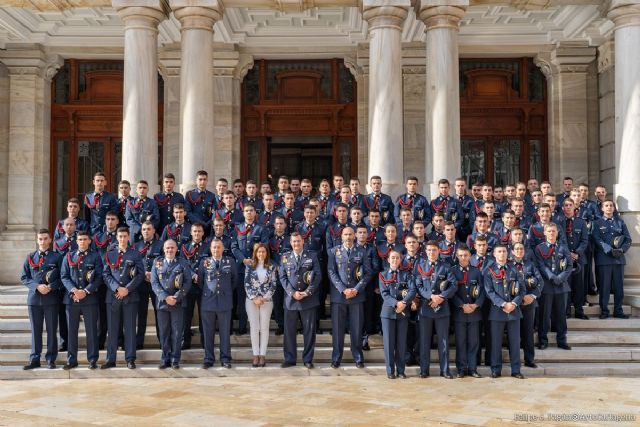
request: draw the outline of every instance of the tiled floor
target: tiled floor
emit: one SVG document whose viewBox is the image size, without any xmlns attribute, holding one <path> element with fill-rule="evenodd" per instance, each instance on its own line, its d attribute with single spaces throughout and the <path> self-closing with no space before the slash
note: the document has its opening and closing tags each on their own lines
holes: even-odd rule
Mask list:
<svg viewBox="0 0 640 427">
<path fill-rule="evenodd" d="M 545 420 L 544 425 L 640 425 L 640 391 L 637 378 L 533 378 L 522 381 L 509 378 L 446 380 L 440 378 L 391 380 L 378 376 L 346 377 L 312 377 L 174 378 L 56 380 L 0 381 L 0 425 L 85 425 L 89 423 L 105 425 L 208 425 L 222 426 L 253 425 L 405 425 L 504 425 L 523 415 L 536 416 L 551 414 L 598 414 L 635 415 L 635 422 L 566 422 Z"/>
</svg>

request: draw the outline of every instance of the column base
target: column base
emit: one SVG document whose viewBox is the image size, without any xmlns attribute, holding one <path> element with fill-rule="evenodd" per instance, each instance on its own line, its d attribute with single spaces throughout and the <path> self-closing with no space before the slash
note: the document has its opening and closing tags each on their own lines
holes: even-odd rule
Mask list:
<svg viewBox="0 0 640 427">
<path fill-rule="evenodd" d="M 14 285 L 20 282 L 20 278 L 24 261 L 28 253 L 34 251 L 36 247 L 35 236 L 35 227 L 32 225 L 8 225 L 6 230 L 0 234 L 0 285 Z"/>
<path fill-rule="evenodd" d="M 640 191 L 637 190 L 640 188 L 640 182 L 625 182 L 614 184 L 613 187 L 614 201 L 619 212 L 640 212 Z"/>
</svg>

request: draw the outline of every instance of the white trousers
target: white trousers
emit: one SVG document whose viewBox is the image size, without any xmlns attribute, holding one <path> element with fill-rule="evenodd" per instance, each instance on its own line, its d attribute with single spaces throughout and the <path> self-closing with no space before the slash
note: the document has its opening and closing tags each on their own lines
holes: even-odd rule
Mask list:
<svg viewBox="0 0 640 427">
<path fill-rule="evenodd" d="M 270 319 L 273 308 L 273 301 L 266 302 L 260 306 L 255 305 L 252 300 L 246 298 L 245 305 L 247 314 L 250 325 L 250 332 L 253 355 L 256 356 L 266 356 L 269 336 Z"/>
</svg>

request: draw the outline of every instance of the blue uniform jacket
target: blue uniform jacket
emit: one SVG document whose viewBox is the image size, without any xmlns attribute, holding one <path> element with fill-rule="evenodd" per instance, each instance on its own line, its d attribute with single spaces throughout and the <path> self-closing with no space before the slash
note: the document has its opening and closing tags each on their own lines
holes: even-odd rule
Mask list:
<svg viewBox="0 0 640 427">
<path fill-rule="evenodd" d="M 587 261 L 585 254 L 589 244 L 589 236 L 586 222 L 580 218 L 574 217 L 571 222 L 567 218 L 563 218 L 562 227 L 559 231 L 565 234 L 566 242 L 570 251 L 579 255 L 578 263 L 585 266 Z"/>
<path fill-rule="evenodd" d="M 55 228 L 54 236 L 53 237 L 54 241 L 62 237 L 65 233 L 63 227 L 64 222 L 65 218 L 59 220 Z M 76 227 L 76 231 L 90 231 L 89 227 L 88 222 L 76 216 L 75 221 Z"/>
<path fill-rule="evenodd" d="M 342 234 L 342 230 L 348 226 L 348 223 L 343 224 L 337 223 L 339 222 L 335 222 L 327 227 L 325 235 L 325 245 L 327 251 L 334 247 L 342 244 L 341 236 Z"/>
<path fill-rule="evenodd" d="M 278 266 L 282 265 L 281 264 L 281 256 L 285 253 L 291 251 L 290 238 L 286 231 L 283 235 L 279 236 L 274 233 L 273 232 L 269 240 L 269 249 L 271 257 L 272 262 Z"/>
<path fill-rule="evenodd" d="M 65 255 L 62 262 L 61 275 L 62 284 L 66 290 L 64 297 L 64 304 L 90 305 L 99 304 L 98 291 L 103 282 L 103 268 L 102 259 L 99 253 L 90 250 L 81 257 L 79 251 L 70 252 Z M 72 300 L 70 293 L 74 289 L 85 289 L 88 293 L 86 297 L 77 303 Z"/>
<path fill-rule="evenodd" d="M 573 264 L 569 250 L 566 245 L 560 244 L 550 244 L 546 241 L 538 245 L 534 251 L 537 267 L 544 281 L 543 294 L 557 294 L 570 292 L 570 288 L 568 281 L 573 269 Z"/>
<path fill-rule="evenodd" d="M 289 310 L 304 310 L 316 307 L 320 304 L 319 297 L 319 290 L 322 274 L 316 254 L 303 250 L 300 257 L 300 261 L 297 264 L 293 251 L 283 255 L 281 259 L 282 264 L 279 270 L 279 275 L 280 283 L 284 290 L 285 296 L 285 307 Z M 309 295 L 301 300 L 295 300 L 292 295 L 297 291 L 305 292 Z"/>
<path fill-rule="evenodd" d="M 123 304 L 136 303 L 140 300 L 137 290 L 144 279 L 144 273 L 145 271 L 142 258 L 139 252 L 132 248 L 128 248 L 124 254 L 120 255 L 117 245 L 108 250 L 104 257 L 103 274 L 104 281 L 111 292 L 107 291 L 106 303 L 110 304 L 116 301 L 114 294 L 119 287 L 126 287 L 130 293 L 121 301 Z"/>
<path fill-rule="evenodd" d="M 283 206 L 277 212 L 284 218 L 287 228 L 288 232 L 291 233 L 295 230 L 296 225 L 303 221 L 304 217 L 303 212 L 294 208 L 290 209 Z"/>
<path fill-rule="evenodd" d="M 185 194 L 185 208 L 188 220 L 191 224 L 202 223 L 205 228 L 205 232 L 210 229 L 212 216 L 215 212 L 218 206 L 218 198 L 214 193 L 208 190 L 201 191 L 197 188 L 189 191 Z"/>
<path fill-rule="evenodd" d="M 612 219 L 608 220 L 603 217 L 596 220 L 593 225 L 592 230 L 592 235 L 596 250 L 595 253 L 595 261 L 596 265 L 626 265 L 624 253 L 628 251 L 632 243 L 632 240 L 628 228 L 622 219 L 618 216 L 614 216 Z M 619 248 L 623 253 L 619 256 L 613 256 L 617 253 L 613 249 L 615 239 L 622 240 L 621 236 L 625 236 Z"/>
<path fill-rule="evenodd" d="M 192 286 L 192 280 L 193 272 L 188 262 L 183 259 L 176 258 L 171 262 L 167 261 L 164 257 L 160 256 L 153 261 L 153 265 L 151 269 L 151 281 L 152 289 L 157 297 L 157 310 L 172 311 L 182 310 L 182 302 Z M 165 300 L 169 296 L 175 296 L 178 302 L 173 306 L 168 305 Z"/>
<path fill-rule="evenodd" d="M 63 256 L 48 249 L 44 254 L 44 258 L 40 256 L 40 252 L 36 251 L 29 254 L 23 265 L 23 269 L 20 282 L 28 288 L 27 305 L 36 306 L 55 305 L 59 304 L 59 294 L 63 286 L 60 277 L 60 269 Z M 46 284 L 51 290 L 47 295 L 41 294 L 37 289 L 38 284 Z M 45 283 L 47 276 L 50 279 Z"/>
<path fill-rule="evenodd" d="M 525 293 L 525 284 L 513 266 L 508 264 L 501 270 L 497 262 L 484 273 L 484 286 L 487 296 L 492 303 L 489 315 L 489 321 L 506 321 L 517 320 L 522 317 L 520 306 Z M 510 313 L 505 313 L 502 308 L 502 304 L 506 302 L 512 302 L 516 304 L 516 309 Z"/>
<path fill-rule="evenodd" d="M 236 264 L 234 258 L 227 256 L 223 256 L 219 261 L 219 267 L 216 269 L 216 263 L 212 256 L 201 259 L 198 276 L 198 283 L 202 284 L 202 294 L 200 302 L 200 309 L 203 311 L 231 311 L 233 307 L 233 291 L 235 287 L 240 285 Z"/>
<path fill-rule="evenodd" d="M 478 269 L 470 265 L 466 269 L 456 264 L 451 270 L 457 285 L 456 291 L 450 300 L 453 313 L 453 320 L 459 322 L 476 322 L 482 320 L 482 313 L 481 308 L 485 301 L 486 295 L 484 289 L 484 281 L 482 272 Z M 464 314 L 462 307 L 465 304 L 475 304 L 479 307 L 470 314 Z"/>
<path fill-rule="evenodd" d="M 394 209 L 394 216 L 396 224 L 401 222 L 400 215 L 400 210 L 405 207 L 412 209 L 413 219 L 422 221 L 426 223 L 431 223 L 431 210 L 429 201 L 422 195 L 417 193 L 412 196 L 406 193 L 397 198 Z"/>
<path fill-rule="evenodd" d="M 483 275 L 489 266 L 495 264 L 495 258 L 491 255 L 485 255 L 484 257 L 480 257 L 477 253 L 471 256 L 470 264 L 475 267 L 479 269 Z"/>
<path fill-rule="evenodd" d="M 165 241 L 169 239 L 174 240 L 177 244 L 179 250 L 186 243 L 191 239 L 191 224 L 186 222 L 180 225 L 174 222 L 166 225 L 162 231 L 161 235 L 160 240 Z"/>
<path fill-rule="evenodd" d="M 76 235 L 75 233 L 72 237 L 68 237 L 65 235 L 54 241 L 53 245 L 54 251 L 63 255 L 69 252 L 77 251 Z"/>
<path fill-rule="evenodd" d="M 85 194 L 84 201 L 84 218 L 89 224 L 90 229 L 93 235 L 100 230 L 105 224 L 106 215 L 109 211 L 118 212 L 118 200 L 114 194 L 105 191 L 100 194 L 93 192 Z"/>
<path fill-rule="evenodd" d="M 259 243 L 267 244 L 269 233 L 267 229 L 262 226 L 255 223 L 248 225 L 244 222 L 234 227 L 234 235 L 231 242 L 231 249 L 238 265 L 240 268 L 243 261 L 248 258 L 252 258 L 254 247 Z"/>
<path fill-rule="evenodd" d="M 325 246 L 325 239 L 326 229 L 324 225 L 316 221 L 313 225 L 309 225 L 306 221 L 304 221 L 296 225 L 295 230 L 300 233 L 304 241 L 304 249 L 306 250 L 315 252 L 319 258 L 324 258 Z"/>
<path fill-rule="evenodd" d="M 406 248 L 402 244 L 397 242 L 391 243 L 385 240 L 376 246 L 376 253 L 380 260 L 380 264 L 381 270 L 387 270 L 389 267 L 388 258 L 391 251 L 394 250 L 398 252 L 402 255 L 406 254 Z"/>
<path fill-rule="evenodd" d="M 185 199 L 183 195 L 177 192 L 166 193 L 164 192 L 159 192 L 152 196 L 158 208 L 159 216 L 159 224 L 158 233 L 174 221 L 173 210 L 174 205 L 180 203 L 184 205 L 185 203 Z"/>
<path fill-rule="evenodd" d="M 384 226 L 388 223 L 395 223 L 394 210 L 394 204 L 390 196 L 381 192 L 376 199 L 376 193 L 370 193 L 363 197 L 362 204 L 363 215 L 366 217 L 371 209 L 379 209 L 381 218 L 380 224 Z"/>
<path fill-rule="evenodd" d="M 464 222 L 464 212 L 462 206 L 457 199 L 451 196 L 444 197 L 440 195 L 432 200 L 430 205 L 431 211 L 431 218 L 437 212 L 442 212 L 444 215 L 445 221 L 450 221 L 454 222 L 456 229 L 460 229 Z"/>
<path fill-rule="evenodd" d="M 126 207 L 125 218 L 130 231 L 131 239 L 132 244 L 135 241 L 141 230 L 142 224 L 146 221 L 152 222 L 156 231 L 161 230 L 160 225 L 160 216 L 156 202 L 151 198 L 146 197 L 143 199 L 136 197 L 135 199 L 128 202 Z"/>
<path fill-rule="evenodd" d="M 456 292 L 456 281 L 450 265 L 439 261 L 434 264 L 425 258 L 420 260 L 415 269 L 415 283 L 416 289 L 420 297 L 420 302 L 418 312 L 418 317 L 440 318 L 450 316 L 449 303 L 447 300 L 453 296 Z M 434 309 L 429 306 L 432 295 L 439 295 L 446 299 L 444 302 Z"/>
<path fill-rule="evenodd" d="M 371 262 L 369 255 L 368 249 L 364 247 L 353 246 L 348 254 L 345 246 L 341 245 L 330 249 L 328 253 L 329 257 L 328 262 L 328 273 L 331 283 L 331 303 L 353 304 L 365 302 L 365 289 L 373 274 Z M 346 288 L 355 288 L 359 294 L 348 300 L 343 293 Z"/>
<path fill-rule="evenodd" d="M 163 256 L 163 242 L 158 240 L 157 241 L 155 238 L 147 242 L 141 240 L 137 242 L 133 245 L 133 248 L 138 251 L 142 259 L 144 267 L 145 272 L 151 272 L 153 265 L 153 261 L 158 257 Z"/>
<path fill-rule="evenodd" d="M 440 250 L 440 260 L 449 264 L 453 265 L 457 263 L 456 252 L 459 245 L 459 242 L 455 240 L 451 242 L 445 239 L 437 243 Z"/>
<path fill-rule="evenodd" d="M 538 298 L 540 298 L 544 283 L 543 279 L 534 262 L 530 260 L 525 259 L 520 262 L 513 260 L 509 262 L 516 270 L 521 279 L 525 285 L 525 295 L 531 295 L 535 296 L 536 300 L 533 304 L 536 304 Z"/>
<path fill-rule="evenodd" d="M 401 319 L 410 317 L 410 309 L 411 303 L 416 295 L 414 276 L 410 272 L 399 270 L 393 271 L 389 268 L 378 274 L 378 279 L 380 292 L 383 302 L 380 315 L 381 318 L 392 319 Z M 405 302 L 406 306 L 404 311 L 400 313 L 395 313 L 396 305 L 400 301 Z"/>
<path fill-rule="evenodd" d="M 256 197 L 250 197 L 246 195 L 236 201 L 236 208 L 243 212 L 245 206 L 249 205 L 253 205 L 256 211 L 256 214 L 260 214 L 264 208 L 263 202 L 260 198 Z"/>
</svg>

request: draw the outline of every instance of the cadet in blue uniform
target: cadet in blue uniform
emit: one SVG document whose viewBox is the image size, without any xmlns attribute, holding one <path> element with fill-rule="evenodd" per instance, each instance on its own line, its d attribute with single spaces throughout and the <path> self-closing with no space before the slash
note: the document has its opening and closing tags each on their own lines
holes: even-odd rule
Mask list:
<svg viewBox="0 0 640 427">
<path fill-rule="evenodd" d="M 382 271 L 388 269 L 388 258 L 391 252 L 395 250 L 403 256 L 406 252 L 406 248 L 401 243 L 397 242 L 397 228 L 395 224 L 388 224 L 384 227 L 386 240 L 379 243 L 376 248 L 377 254 L 380 260 L 380 270 Z"/>
<path fill-rule="evenodd" d="M 118 212 L 118 203 L 116 197 L 111 193 L 104 191 L 107 183 L 105 174 L 101 172 L 96 172 L 93 179 L 94 191 L 90 193 L 85 194 L 84 201 L 84 219 L 88 222 L 92 235 L 99 231 L 105 224 L 105 219 L 107 212 L 111 211 Z"/>
<path fill-rule="evenodd" d="M 302 179 L 300 182 L 300 192 L 297 196 L 294 203 L 295 208 L 300 211 L 304 211 L 304 210 L 309 203 L 311 199 L 312 185 L 311 181 L 308 179 Z"/>
<path fill-rule="evenodd" d="M 456 255 L 459 264 L 452 267 L 452 273 L 457 283 L 456 292 L 451 298 L 451 303 L 455 328 L 456 358 L 457 378 L 462 378 L 467 375 L 477 378 L 482 377 L 477 371 L 477 355 L 480 349 L 479 341 L 480 325 L 482 318 L 480 307 L 484 304 L 485 296 L 482 272 L 470 264 L 471 252 L 465 244 L 457 248 Z"/>
<path fill-rule="evenodd" d="M 149 302 L 150 298 L 151 300 L 154 312 L 154 316 L 157 325 L 157 311 L 156 294 L 152 291 L 151 274 L 154 260 L 162 255 L 163 243 L 155 238 L 155 229 L 153 223 L 146 221 L 142 224 L 141 239 L 133 245 L 133 249 L 139 252 L 143 262 L 144 270 L 144 279 L 140 284 L 137 291 L 139 296 L 137 320 L 136 345 L 136 349 L 143 349 L 147 325 Z M 156 328 L 156 334 L 159 339 L 159 332 Z"/>
<path fill-rule="evenodd" d="M 418 312 L 420 300 L 418 293 L 412 302 L 410 314 L 408 321 L 407 333 L 406 354 L 405 353 L 406 366 L 411 366 L 416 365 L 419 358 L 420 350 L 418 335 Z M 426 256 L 425 252 L 420 252 L 418 241 L 415 235 L 409 234 L 405 240 L 405 244 L 406 252 L 403 257 L 400 267 L 401 270 L 407 271 L 411 274 L 414 274 L 415 268 L 420 260 Z"/>
<path fill-rule="evenodd" d="M 362 347 L 362 332 L 364 324 L 364 307 L 366 287 L 370 280 L 372 269 L 366 249 L 354 245 L 355 233 L 351 227 L 345 227 L 342 232 L 342 245 L 329 249 L 328 272 L 331 283 L 331 303 L 332 341 L 333 349 L 331 366 L 336 369 L 340 367 L 344 348 L 344 337 L 347 324 L 349 329 L 351 345 L 351 352 L 357 368 L 364 368 L 364 359 Z"/>
<path fill-rule="evenodd" d="M 600 319 L 607 318 L 609 314 L 608 306 L 611 290 L 613 290 L 614 298 L 614 317 L 625 319 L 629 317 L 622 311 L 622 303 L 624 295 L 623 286 L 625 254 L 629 249 L 632 242 L 630 234 L 626 225 L 620 216 L 615 216 L 615 206 L 612 200 L 605 200 L 602 204 L 603 216 L 594 222 L 592 231 L 595 244 L 595 262 L 600 285 L 599 300 L 601 311 Z"/>
<path fill-rule="evenodd" d="M 335 214 L 334 218 L 334 222 L 327 226 L 325 240 L 325 246 L 327 250 L 340 245 L 341 241 L 342 230 L 348 226 L 348 206 L 342 203 L 337 203 L 334 207 Z"/>
<path fill-rule="evenodd" d="M 239 277 L 244 279 L 245 267 L 252 264 L 252 257 L 254 248 L 258 243 L 267 244 L 269 239 L 269 233 L 267 229 L 255 222 L 256 212 L 253 205 L 248 204 L 243 207 L 244 222 L 235 226 L 232 242 L 232 252 L 235 258 L 237 264 Z M 243 335 L 247 333 L 247 328 L 246 295 L 244 286 L 237 286 L 235 289 L 236 298 L 235 303 L 235 309 L 238 319 L 238 326 L 237 335 Z"/>
<path fill-rule="evenodd" d="M 118 245 L 109 249 L 105 255 L 105 262 L 103 270 L 103 279 L 108 288 L 106 298 L 108 322 L 107 360 L 100 369 L 108 369 L 116 366 L 117 347 L 121 321 L 123 321 L 125 358 L 128 369 L 135 369 L 136 349 L 136 319 L 138 308 L 139 296 L 137 290 L 144 278 L 144 266 L 139 252 L 127 246 L 130 238 L 129 231 L 126 227 L 120 227 L 117 232 Z"/>
<path fill-rule="evenodd" d="M 118 184 L 118 192 L 114 195 L 118 196 L 117 203 L 118 208 L 117 211 L 119 221 L 117 226 L 127 226 L 125 217 L 127 204 L 133 201 L 134 197 L 131 194 L 131 183 L 127 180 L 121 180 Z"/>
<path fill-rule="evenodd" d="M 487 244 L 487 252 L 492 253 L 493 248 L 498 242 L 497 236 L 489 230 L 489 219 L 488 215 L 484 212 L 479 212 L 475 217 L 475 224 L 471 233 L 467 238 L 466 244 L 470 249 L 475 247 L 475 241 L 479 236 L 483 236 L 486 240 Z"/>
<path fill-rule="evenodd" d="M 252 180 L 247 180 L 245 187 L 245 194 L 236 201 L 236 208 L 240 210 L 240 211 L 244 211 L 244 207 L 250 204 L 254 206 L 257 215 L 260 215 L 264 208 L 263 201 L 258 197 L 257 190 L 257 186 L 256 182 Z"/>
<path fill-rule="evenodd" d="M 454 223 L 456 229 L 461 228 L 464 222 L 464 212 L 462 206 L 457 199 L 449 195 L 450 185 L 448 179 L 440 179 L 438 183 L 439 193 L 438 197 L 432 200 L 430 205 L 432 217 L 437 211 L 443 213 L 445 221 L 450 221 Z"/>
<path fill-rule="evenodd" d="M 521 341 L 524 354 L 524 363 L 526 367 L 536 368 L 537 366 L 534 361 L 535 356 L 534 339 L 534 325 L 536 309 L 538 305 L 537 301 L 540 297 L 542 292 L 543 282 L 542 278 L 533 260 L 526 258 L 526 246 L 522 243 L 514 243 L 512 251 L 512 259 L 509 263 L 514 266 L 520 278 L 525 285 L 525 294 L 520 308 L 522 313 L 520 332 Z"/>
<path fill-rule="evenodd" d="M 217 196 L 206 188 L 208 181 L 208 172 L 201 170 L 196 173 L 196 188 L 190 191 L 185 194 L 185 206 L 188 220 L 192 225 L 196 223 L 201 223 L 204 228 L 205 236 L 210 234 L 212 216 L 216 211 L 219 202 Z"/>
<path fill-rule="evenodd" d="M 173 221 L 165 226 L 162 232 L 160 239 L 163 242 L 169 239 L 175 240 L 178 246 L 178 251 L 180 251 L 183 244 L 187 243 L 191 237 L 191 225 L 186 220 L 186 214 L 184 206 L 182 203 L 176 203 L 173 207 Z"/>
<path fill-rule="evenodd" d="M 137 184 L 137 192 L 138 196 L 132 201 L 128 201 L 125 215 L 126 221 L 130 231 L 130 235 L 131 245 L 140 240 L 142 224 L 147 221 L 151 222 L 155 229 L 159 229 L 160 219 L 158 208 L 155 201 L 147 196 L 149 188 L 146 180 L 140 180 Z"/>
<path fill-rule="evenodd" d="M 460 177 L 454 181 L 455 193 L 455 197 L 462 209 L 463 215 L 463 219 L 462 226 L 458 229 L 457 227 L 458 238 L 462 242 L 466 242 L 466 237 L 470 234 L 472 225 L 470 219 L 471 210 L 473 209 L 474 199 L 466 193 L 466 182 L 464 178 Z"/>
<path fill-rule="evenodd" d="M 67 203 L 67 218 L 72 218 L 75 222 L 75 227 L 76 231 L 85 230 L 89 231 L 89 226 L 88 222 L 83 219 L 79 218 L 80 206 L 80 201 L 76 198 L 70 198 Z M 58 222 L 55 229 L 53 237 L 54 241 L 60 238 L 64 233 L 63 223 L 66 218 L 61 218 Z"/>
<path fill-rule="evenodd" d="M 277 213 L 274 220 L 274 227 L 269 240 L 269 248 L 271 256 L 271 260 L 278 269 L 282 268 L 281 259 L 282 255 L 291 251 L 290 238 L 287 232 L 286 224 L 283 217 Z M 284 290 L 280 283 L 276 288 L 273 298 L 274 306 L 273 311 L 274 319 L 278 325 L 274 335 L 281 336 L 284 332 Z"/>
<path fill-rule="evenodd" d="M 416 295 L 415 285 L 413 275 L 400 269 L 402 254 L 395 250 L 391 250 L 388 256 L 389 267 L 379 273 L 379 287 L 383 302 L 380 315 L 382 327 L 386 370 L 389 379 L 401 378 L 406 380 L 405 369 L 406 336 L 407 332 L 408 318 L 410 312 L 410 305 Z M 388 223 L 387 227 L 392 226 Z"/>
<path fill-rule="evenodd" d="M 157 301 L 157 325 L 162 353 L 159 369 L 165 369 L 170 366 L 174 369 L 178 369 L 181 358 L 181 350 L 184 328 L 184 311 L 182 307 L 182 302 L 192 283 L 193 272 L 186 260 L 177 258 L 178 249 L 175 241 L 168 239 L 163 246 L 164 256 L 160 256 L 155 259 L 151 271 L 151 285 Z"/>
<path fill-rule="evenodd" d="M 232 257 L 223 255 L 224 247 L 220 240 L 213 240 L 210 247 L 211 256 L 201 260 L 199 268 L 198 281 L 202 288 L 200 315 L 202 319 L 204 345 L 205 353 L 202 368 L 207 369 L 213 366 L 215 361 L 214 348 L 216 327 L 217 323 L 220 342 L 220 355 L 221 367 L 231 369 L 231 350 L 230 337 L 233 302 L 233 291 L 236 286 L 241 286 L 238 276 L 236 263 Z"/>
<path fill-rule="evenodd" d="M 526 235 L 531 225 L 531 217 L 527 216 L 525 212 L 524 202 L 521 198 L 515 197 L 517 198 L 512 199 L 510 205 L 511 210 L 513 210 L 515 217 L 514 227 L 521 228 Z"/>
<path fill-rule="evenodd" d="M 544 227 L 546 241 L 538 245 L 534 251 L 536 263 L 544 282 L 540 304 L 538 332 L 539 348 L 545 350 L 548 346 L 547 334 L 551 327 L 551 320 L 554 319 L 557 333 L 556 341 L 559 348 L 570 350 L 571 348 L 567 343 L 566 336 L 567 332 L 566 311 L 567 294 L 571 291 L 568 282 L 573 269 L 571 255 L 567 246 L 558 242 L 558 226 L 554 223 L 547 223 Z"/>
<path fill-rule="evenodd" d="M 275 218 L 278 214 L 275 209 L 275 201 L 273 193 L 269 192 L 264 193 L 262 197 L 263 209 L 260 213 L 256 219 L 257 223 L 267 228 L 272 232 Z"/>
<path fill-rule="evenodd" d="M 243 210 L 236 208 L 235 201 L 235 195 L 232 191 L 228 191 L 222 196 L 223 203 L 223 207 L 217 210 L 213 219 L 220 219 L 224 221 L 226 229 L 226 234 L 231 236 L 234 235 L 234 227 L 240 224 L 244 221 L 244 217 Z"/>
<path fill-rule="evenodd" d="M 449 379 L 453 378 L 449 370 L 448 352 L 450 313 L 448 300 L 456 293 L 455 279 L 448 263 L 439 262 L 439 250 L 437 241 L 428 241 L 426 248 L 427 258 L 419 261 L 415 269 L 415 279 L 416 289 L 420 297 L 420 304 L 418 313 L 419 327 L 420 357 L 420 377 L 425 378 L 429 376 L 430 350 L 433 333 L 437 333 L 438 350 L 440 369 L 440 376 Z"/>
<path fill-rule="evenodd" d="M 324 302 L 329 291 L 330 286 L 329 282 L 329 278 L 327 274 L 327 255 L 325 251 L 325 241 L 326 227 L 317 221 L 317 211 L 315 206 L 310 203 L 304 209 L 304 216 L 305 220 L 299 223 L 295 227 L 295 231 L 299 233 L 302 237 L 304 242 L 304 250 L 312 252 L 317 256 L 322 272 L 322 279 L 318 290 L 319 296 L 320 303 L 318 307 L 318 319 L 325 317 L 325 309 Z"/>
<path fill-rule="evenodd" d="M 116 212 L 111 211 L 106 214 L 105 220 L 105 224 L 100 231 L 94 234 L 92 244 L 94 250 L 99 254 L 102 260 L 110 246 L 117 245 L 117 240 L 118 216 Z M 99 327 L 98 325 L 99 332 L 98 339 L 100 350 L 104 349 L 107 335 L 107 321 L 106 300 L 107 286 L 100 286 L 98 291 Z"/>
<path fill-rule="evenodd" d="M 453 265 L 457 263 L 456 254 L 457 247 L 460 245 L 456 238 L 456 229 L 455 224 L 451 221 L 446 221 L 444 228 L 444 233 L 445 237 L 443 241 L 438 242 L 439 250 L 439 254 L 440 260 L 450 265 Z"/>
<path fill-rule="evenodd" d="M 584 319 L 589 319 L 584 313 L 583 306 L 585 299 L 584 277 L 583 272 L 586 266 L 586 252 L 588 248 L 589 238 L 586 222 L 581 218 L 575 216 L 575 204 L 571 198 L 565 198 L 562 203 L 562 207 L 564 215 L 563 219 L 564 231 L 568 247 L 570 251 L 573 264 L 573 271 L 569 279 L 571 300 L 567 302 L 567 316 L 569 316 L 571 303 L 573 303 L 575 314 L 575 318 Z"/>
<path fill-rule="evenodd" d="M 103 267 L 100 255 L 94 251 L 90 250 L 91 241 L 88 231 L 80 230 L 77 236 L 78 251 L 70 252 L 63 258 L 61 273 L 62 283 L 66 289 L 64 299 L 66 307 L 68 330 L 68 349 L 67 362 L 62 369 L 69 370 L 78 366 L 77 354 L 78 350 L 78 334 L 81 315 L 84 320 L 86 335 L 86 341 L 87 359 L 89 363 L 89 369 L 96 369 L 99 355 L 98 328 L 98 320 L 99 312 L 98 307 L 99 289 L 102 285 L 102 271 Z"/>
<path fill-rule="evenodd" d="M 183 195 L 174 191 L 175 181 L 175 177 L 171 172 L 164 175 L 162 184 L 163 186 L 163 191 L 155 194 L 153 198 L 158 208 L 159 216 L 158 231 L 162 232 L 167 226 L 175 221 L 174 212 L 175 207 L 177 204 L 181 204 L 184 210 L 185 199 Z M 177 245 L 181 245 L 179 241 Z"/>
<path fill-rule="evenodd" d="M 380 212 L 380 224 L 384 226 L 388 223 L 395 221 L 394 214 L 394 205 L 390 196 L 386 194 L 382 193 L 382 181 L 381 177 L 376 175 L 370 178 L 370 185 L 372 192 L 362 198 L 362 202 L 363 216 L 368 216 L 370 211 L 374 209 Z"/>
<path fill-rule="evenodd" d="M 40 359 L 42 350 L 42 343 L 43 323 L 45 324 L 47 333 L 47 350 L 45 357 L 48 369 L 55 369 L 55 362 L 58 354 L 57 331 L 59 296 L 62 286 L 60 278 L 61 255 L 50 250 L 51 242 L 51 237 L 47 229 L 40 229 L 37 233 L 37 242 L 38 250 L 29 254 L 23 265 L 21 283 L 28 288 L 27 304 L 31 328 L 31 351 L 28 364 L 23 367 L 24 371 L 41 367 Z"/>
<path fill-rule="evenodd" d="M 304 243 L 302 237 L 299 233 L 293 232 L 290 238 L 292 251 L 282 256 L 282 266 L 279 272 L 280 283 L 284 290 L 285 295 L 284 326 L 284 362 L 280 365 L 284 368 L 296 365 L 297 352 L 296 335 L 298 316 L 301 320 L 304 339 L 303 360 L 304 366 L 311 370 L 314 366 L 313 361 L 316 333 L 317 307 L 320 303 L 318 296 L 318 289 L 321 279 L 321 271 L 316 254 L 304 250 Z"/>
<path fill-rule="evenodd" d="M 491 325 L 491 378 L 501 377 L 502 363 L 502 347 L 503 335 L 506 327 L 509 346 L 509 354 L 511 369 L 511 376 L 520 379 L 525 379 L 520 370 L 520 325 L 521 313 L 520 308 L 525 292 L 525 285 L 514 267 L 508 264 L 507 255 L 507 248 L 503 245 L 497 245 L 493 252 L 496 263 L 487 270 L 484 275 L 484 285 L 487 296 L 492 303 L 489 318 Z"/>
<path fill-rule="evenodd" d="M 53 243 L 54 251 L 64 257 L 67 253 L 76 251 L 78 247 L 76 241 L 76 223 L 73 218 L 66 218 L 63 222 L 63 226 L 64 234 Z M 58 295 L 59 299 L 59 303 L 58 307 L 59 311 L 58 318 L 58 324 L 60 337 L 59 350 L 63 352 L 67 350 L 68 329 L 66 312 L 63 300 L 64 298 L 64 292 L 59 292 Z"/>
<path fill-rule="evenodd" d="M 534 250 L 540 243 L 544 243 L 546 239 L 544 230 L 546 224 L 553 223 L 557 225 L 559 230 L 560 223 L 551 219 L 552 212 L 551 207 L 549 204 L 544 203 L 539 206 L 537 214 L 540 220 L 530 226 L 527 237 L 527 241 L 531 249 Z M 566 246 L 566 237 L 565 233 L 559 233 L 557 238 L 560 243 Z"/>
<path fill-rule="evenodd" d="M 396 224 L 400 222 L 400 210 L 403 208 L 410 208 L 412 212 L 414 220 L 419 220 L 427 223 L 431 222 L 430 208 L 429 203 L 425 197 L 417 192 L 418 180 L 416 177 L 412 176 L 407 178 L 406 185 L 407 192 L 397 198 L 394 210 L 394 216 Z"/>
<path fill-rule="evenodd" d="M 284 193 L 283 200 L 283 204 L 278 213 L 283 216 L 287 225 L 288 232 L 293 233 L 297 224 L 303 221 L 304 217 L 303 212 L 299 210 L 295 209 L 295 197 L 294 193 L 289 190 Z"/>
<path fill-rule="evenodd" d="M 368 283 L 365 286 L 365 293 L 363 335 L 362 349 L 366 351 L 370 350 L 368 339 L 369 334 L 377 334 L 380 330 L 380 319 L 379 314 L 382 302 L 377 284 L 377 275 L 380 271 L 380 261 L 377 256 L 375 247 L 368 242 L 368 229 L 364 226 L 360 226 L 356 228 L 356 246 L 364 251 L 364 256 L 368 259 L 367 263 L 371 266 L 371 276 Z"/>
</svg>

